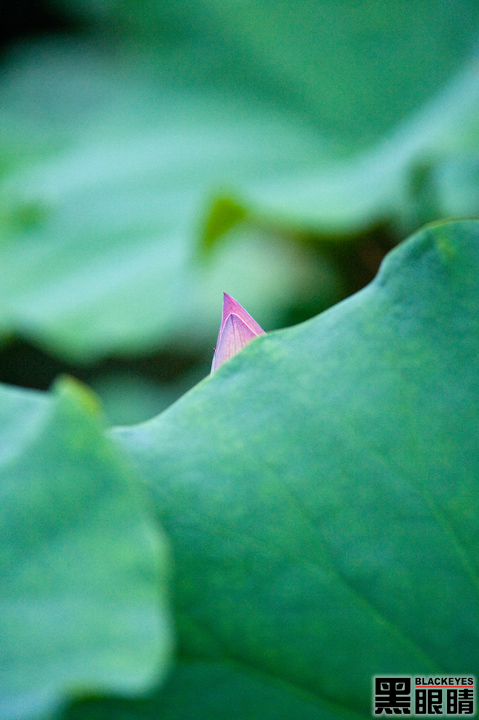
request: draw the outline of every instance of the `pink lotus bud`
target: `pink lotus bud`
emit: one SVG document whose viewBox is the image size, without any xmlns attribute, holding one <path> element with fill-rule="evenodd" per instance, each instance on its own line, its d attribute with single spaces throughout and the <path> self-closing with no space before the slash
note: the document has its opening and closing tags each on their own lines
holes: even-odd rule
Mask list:
<svg viewBox="0 0 479 720">
<path fill-rule="evenodd" d="M 255 320 L 249 315 L 239 303 L 226 293 L 224 293 L 223 308 L 222 318 L 215 351 L 212 364 L 211 372 L 213 372 L 223 363 L 238 352 L 249 342 L 256 337 L 265 333 Z"/>
</svg>

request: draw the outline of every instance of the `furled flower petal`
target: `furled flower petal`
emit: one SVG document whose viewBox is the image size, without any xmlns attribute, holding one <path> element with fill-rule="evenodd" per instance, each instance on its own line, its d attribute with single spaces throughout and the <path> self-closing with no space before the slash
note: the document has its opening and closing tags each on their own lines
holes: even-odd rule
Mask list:
<svg viewBox="0 0 479 720">
<path fill-rule="evenodd" d="M 224 293 L 223 308 L 222 318 L 215 351 L 213 359 L 211 372 L 214 372 L 220 365 L 238 352 L 249 342 L 256 337 L 265 333 L 259 325 L 244 309 L 237 301 L 226 293 Z"/>
</svg>

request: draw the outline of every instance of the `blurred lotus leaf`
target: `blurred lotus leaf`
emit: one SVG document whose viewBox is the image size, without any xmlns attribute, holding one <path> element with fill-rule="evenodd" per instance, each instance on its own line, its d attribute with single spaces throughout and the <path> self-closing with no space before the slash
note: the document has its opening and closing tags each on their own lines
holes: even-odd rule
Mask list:
<svg viewBox="0 0 479 720">
<path fill-rule="evenodd" d="M 177 343 L 213 347 L 219 296 L 228 289 L 269 329 L 280 324 L 284 309 L 314 299 L 317 309 L 339 298 L 345 272 L 294 239 L 338 242 L 386 226 L 394 243 L 429 219 L 478 213 L 479 74 L 473 48 L 478 35 L 479 5 L 471 0 L 441 2 L 414 0 L 386 7 L 372 2 L 338 4 L 328 0 L 282 4 L 252 0 L 189 3 L 65 2 L 64 6 L 89 19 L 90 42 L 70 37 L 17 49 L 8 57 L 0 85 L 0 154 L 4 158 L 0 194 L 0 330 L 4 336 L 19 335 L 67 358 L 88 362 L 109 354 L 135 355 Z"/>
</svg>

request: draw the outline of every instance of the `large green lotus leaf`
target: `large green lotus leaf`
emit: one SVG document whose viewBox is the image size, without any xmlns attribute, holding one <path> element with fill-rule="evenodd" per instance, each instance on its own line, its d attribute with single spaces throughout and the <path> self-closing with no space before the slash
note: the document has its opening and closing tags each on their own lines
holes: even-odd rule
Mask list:
<svg viewBox="0 0 479 720">
<path fill-rule="evenodd" d="M 71 705 L 62 716 L 62 720 L 159 720 L 178 720 L 211 720 L 216 717 L 222 720 L 289 720 L 295 716 L 304 720 L 336 720 L 342 716 L 334 707 L 323 704 L 319 707 L 317 699 L 252 668 L 247 669 L 232 661 L 211 662 L 199 660 L 178 663 L 163 687 L 151 697 L 140 700 L 126 700 L 122 698 L 91 698 Z M 351 720 L 359 716 L 349 713 Z"/>
<path fill-rule="evenodd" d="M 165 541 L 151 515 L 142 487 L 110 440 L 105 437 L 94 397 L 71 380 L 60 381 L 51 396 L 4 386 L 0 388 L 0 716 L 5 720 L 42 717 L 75 693 L 108 691 L 129 695 L 146 690 L 160 680 L 169 664 L 172 637 L 166 604 L 166 581 L 170 571 Z"/>
<path fill-rule="evenodd" d="M 479 470 L 479 221 L 431 224 L 389 254 L 372 285 L 312 320 L 290 329 L 258 338 L 160 416 L 142 425 L 115 430 L 115 435 L 149 484 L 162 522 L 171 536 L 176 563 L 176 617 L 182 658 L 212 662 L 233 661 L 242 671 L 267 676 L 295 695 L 310 697 L 322 713 L 332 712 L 345 718 L 353 711 L 369 717 L 372 674 L 479 673 L 479 563 L 477 501 Z M 197 679 L 198 707 L 212 689 L 208 680 Z"/>
<path fill-rule="evenodd" d="M 313 260 L 310 252 L 252 230 L 241 232 L 207 261 L 199 262 L 198 242 L 207 204 L 216 193 L 226 193 L 263 176 L 264 172 L 279 173 L 319 161 L 324 149 L 310 128 L 298 127 L 278 112 L 236 95 L 150 84 L 141 73 L 77 48 L 70 59 L 67 47 L 55 44 L 37 49 L 14 64 L 16 82 L 9 76 L 4 102 L 21 116 L 38 115 L 39 136 L 46 131 L 51 103 L 66 120 L 60 137 L 63 146 L 9 174 L 0 188 L 0 219 L 3 238 L 0 247 L 0 326 L 4 333 L 14 332 L 78 361 L 113 353 L 135 353 L 188 338 L 189 342 L 214 344 L 218 314 L 218 299 L 225 289 L 237 297 L 268 326 L 278 322 L 278 308 L 315 295 L 325 297 L 335 291 L 333 273 Z M 77 92 L 75 114 L 58 99 L 66 87 L 70 98 Z M 98 97 L 103 87 L 104 102 Z"/>
</svg>

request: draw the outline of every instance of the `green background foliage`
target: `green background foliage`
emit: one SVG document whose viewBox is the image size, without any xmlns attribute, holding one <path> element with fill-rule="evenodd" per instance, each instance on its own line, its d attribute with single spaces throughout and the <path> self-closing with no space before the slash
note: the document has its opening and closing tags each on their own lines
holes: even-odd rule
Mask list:
<svg viewBox="0 0 479 720">
<path fill-rule="evenodd" d="M 479 12 L 476 2 L 407 2 L 385 7 L 377 3 L 296 2 L 290 6 L 255 2 L 189 3 L 65 2 L 54 5 L 71 32 L 7 47 L 0 87 L 0 154 L 3 159 L 0 186 L 0 331 L 5 340 L 21 338 L 74 371 L 77 364 L 89 368 L 112 356 L 131 359 L 159 353 L 196 354 L 206 361 L 214 342 L 220 294 L 224 290 L 237 297 L 268 330 L 314 314 L 371 280 L 385 251 L 427 221 L 447 216 L 474 215 L 477 211 L 477 173 L 479 78 L 474 52 Z"/>
</svg>

